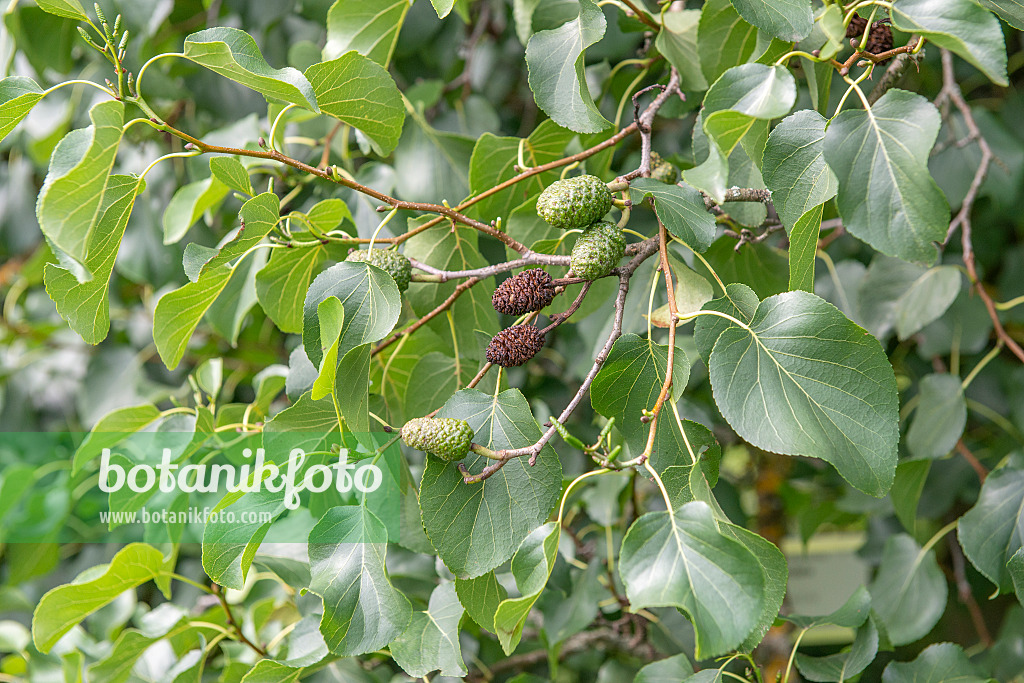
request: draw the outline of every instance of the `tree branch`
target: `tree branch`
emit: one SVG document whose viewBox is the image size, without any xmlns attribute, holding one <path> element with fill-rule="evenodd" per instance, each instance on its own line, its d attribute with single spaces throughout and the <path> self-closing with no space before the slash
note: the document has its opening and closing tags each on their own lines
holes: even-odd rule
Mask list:
<svg viewBox="0 0 1024 683">
<path fill-rule="evenodd" d="M 671 95 L 681 95 L 680 86 L 680 77 L 677 70 L 673 67 L 670 73 L 670 79 L 666 86 L 652 86 L 639 91 L 633 95 L 635 126 L 641 136 L 641 163 L 639 168 L 623 177 L 626 182 L 637 177 L 649 177 L 651 169 L 651 134 L 653 121 L 657 113 Z M 644 111 L 639 115 L 638 97 L 651 88 L 663 88 L 659 94 Z"/>
<path fill-rule="evenodd" d="M 615 303 L 615 311 L 612 329 L 604 345 L 595 359 L 592 367 L 573 398 L 558 417 L 558 422 L 564 424 L 579 405 L 609 354 L 614 343 L 621 335 L 626 295 L 629 289 L 629 281 L 636 269 L 659 249 L 658 238 L 652 238 L 639 243 L 636 255 L 627 265 L 619 269 L 619 290 Z M 466 484 L 484 481 L 498 471 L 509 461 L 517 457 L 530 456 L 531 466 L 535 461 L 539 454 L 558 431 L 552 424 L 534 444 L 523 448 L 502 450 L 496 453 L 502 459 L 489 463 L 479 474 L 471 474 L 463 463 L 458 466 Z"/>
<path fill-rule="evenodd" d="M 950 224 L 945 241 L 947 244 L 958 227 L 961 231 L 962 258 L 972 285 L 985 305 L 997 336 L 1020 361 L 1024 363 L 1024 350 L 1006 331 L 1002 324 L 993 300 L 986 290 L 977 272 L 972 237 L 971 211 L 994 158 L 991 147 L 982 135 L 970 109 L 955 78 L 952 53 L 942 48 L 943 86 L 935 101 L 937 107 L 948 101 L 954 105 L 962 116 L 970 138 L 978 144 L 982 156 L 974 177 L 959 211 Z"/>
</svg>

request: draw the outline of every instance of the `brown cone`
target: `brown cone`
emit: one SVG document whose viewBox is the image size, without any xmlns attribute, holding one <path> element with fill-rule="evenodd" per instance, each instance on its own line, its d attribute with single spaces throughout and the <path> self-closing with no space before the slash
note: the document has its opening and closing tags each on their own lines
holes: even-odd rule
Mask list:
<svg viewBox="0 0 1024 683">
<path fill-rule="evenodd" d="M 538 311 L 551 303 L 554 296 L 554 289 L 548 285 L 552 282 L 552 278 L 545 270 L 537 268 L 523 271 L 507 279 L 496 288 L 492 296 L 492 304 L 496 311 L 509 315 L 518 316 L 529 312 Z"/>
<path fill-rule="evenodd" d="M 865 49 L 869 53 L 877 55 L 890 50 L 894 48 L 894 41 L 891 29 L 886 23 L 880 22 L 875 22 L 872 26 Z"/>
<path fill-rule="evenodd" d="M 529 324 L 524 324 L 506 328 L 493 337 L 486 351 L 486 360 L 503 367 L 510 367 L 523 365 L 528 361 L 543 347 L 545 338 L 538 328 Z"/>
<path fill-rule="evenodd" d="M 847 28 L 846 35 L 847 38 L 858 38 L 862 36 L 867 25 L 867 20 L 855 14 Z"/>
</svg>

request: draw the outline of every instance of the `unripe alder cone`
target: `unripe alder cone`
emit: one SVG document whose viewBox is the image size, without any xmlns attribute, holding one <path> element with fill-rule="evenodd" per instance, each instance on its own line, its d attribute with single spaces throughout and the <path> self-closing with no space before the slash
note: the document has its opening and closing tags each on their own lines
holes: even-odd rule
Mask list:
<svg viewBox="0 0 1024 683">
<path fill-rule="evenodd" d="M 406 291 L 411 281 L 412 269 L 410 261 L 403 255 L 391 249 L 369 249 L 371 250 L 354 251 L 348 254 L 345 261 L 352 262 L 364 262 L 375 266 L 389 273 L 395 281 L 400 292 Z"/>
<path fill-rule="evenodd" d="M 430 453 L 442 459 L 449 461 L 463 460 L 468 452 L 475 432 L 466 421 L 454 418 L 436 418 L 422 417 L 410 420 L 402 427 L 401 436 L 405 444 L 412 448 Z"/>
<path fill-rule="evenodd" d="M 506 328 L 493 337 L 486 350 L 486 360 L 502 367 L 511 367 L 523 365 L 538 353 L 545 343 L 545 337 L 537 327 L 529 324 L 523 324 Z"/>
<path fill-rule="evenodd" d="M 605 216 L 612 206 L 613 198 L 606 185 L 601 179 L 590 174 L 557 181 L 548 186 L 537 199 L 537 212 L 540 217 L 553 226 L 565 230 L 583 228 Z"/>
<path fill-rule="evenodd" d="M 678 171 L 676 167 L 652 150 L 650 159 L 651 165 L 650 177 L 655 180 L 668 184 L 676 184 L 678 177 Z"/>
<path fill-rule="evenodd" d="M 605 276 L 616 267 L 624 254 L 626 243 L 623 233 L 616 225 L 606 222 L 597 222 L 586 229 L 577 241 L 571 252 L 570 261 L 572 271 L 577 277 L 592 280 Z"/>
<path fill-rule="evenodd" d="M 492 304 L 496 311 L 509 315 L 518 316 L 529 312 L 538 311 L 551 303 L 554 296 L 554 288 L 549 286 L 552 281 L 551 277 L 545 270 L 537 268 L 525 270 L 507 279 L 496 288 L 492 296 Z"/>
</svg>

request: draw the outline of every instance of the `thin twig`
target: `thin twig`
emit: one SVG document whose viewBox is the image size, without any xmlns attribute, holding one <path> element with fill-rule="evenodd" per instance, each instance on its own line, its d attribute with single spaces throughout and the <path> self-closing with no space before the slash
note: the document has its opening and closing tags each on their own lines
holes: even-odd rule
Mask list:
<svg viewBox="0 0 1024 683">
<path fill-rule="evenodd" d="M 216 153 L 267 159 L 279 162 L 331 182 L 350 188 L 384 203 L 391 208 L 439 214 L 441 218 L 464 224 L 497 239 L 519 253 L 524 254 L 530 252 L 529 248 L 491 226 L 471 218 L 450 207 L 436 204 L 404 201 L 393 197 L 326 169 L 319 169 L 275 150 L 252 150 L 240 148 L 227 147 L 206 143 L 166 124 L 158 124 L 174 135 L 190 143 L 196 148 L 205 153 Z"/>
<path fill-rule="evenodd" d="M 967 447 L 962 438 L 958 440 L 955 448 L 975 471 L 979 478 L 980 483 L 984 484 L 989 471 Z"/>
<path fill-rule="evenodd" d="M 240 626 L 236 621 L 228 603 L 220 587 L 217 583 L 212 583 L 211 589 L 218 599 L 226 615 L 227 622 L 235 631 L 242 642 L 259 655 L 263 657 L 268 657 L 267 651 L 263 648 L 255 644 L 245 636 Z"/>
<path fill-rule="evenodd" d="M 982 644 L 986 649 L 992 645 L 993 641 L 984 619 L 982 612 L 974 596 L 969 582 L 967 578 L 964 557 L 958 541 L 954 536 L 950 534 L 948 541 L 954 576 L 960 602 L 968 609 L 975 629 Z"/>
<path fill-rule="evenodd" d="M 641 465 L 651 456 L 654 446 L 659 415 L 672 387 L 675 351 L 675 344 L 678 316 L 671 269 L 668 259 L 668 242 L 667 231 L 663 223 L 659 219 L 659 250 L 661 266 L 665 281 L 665 286 L 668 298 L 669 318 L 669 328 L 668 351 L 666 374 L 658 398 L 649 413 L 650 417 L 647 442 L 645 448 L 638 461 Z"/>
<path fill-rule="evenodd" d="M 667 86 L 651 86 L 663 89 L 642 114 L 637 115 L 639 112 L 638 97 L 651 88 L 646 88 L 634 94 L 633 98 L 635 111 L 635 120 L 634 125 L 641 135 L 641 163 L 639 168 L 623 177 L 627 181 L 637 177 L 649 177 L 651 169 L 651 133 L 654 117 L 670 96 L 681 95 L 680 84 L 680 77 L 678 71 L 673 67 L 670 73 L 670 78 Z"/>
<path fill-rule="evenodd" d="M 482 279 L 504 272 L 525 266 L 538 265 L 569 266 L 570 262 L 570 256 L 543 254 L 531 251 L 528 255 L 516 260 L 508 261 L 477 269 L 457 271 L 446 271 L 434 268 L 415 259 L 409 259 L 413 267 L 437 278 L 438 279 L 424 279 L 418 281 L 439 282 L 446 282 L 450 280 L 475 277 Z"/>
</svg>

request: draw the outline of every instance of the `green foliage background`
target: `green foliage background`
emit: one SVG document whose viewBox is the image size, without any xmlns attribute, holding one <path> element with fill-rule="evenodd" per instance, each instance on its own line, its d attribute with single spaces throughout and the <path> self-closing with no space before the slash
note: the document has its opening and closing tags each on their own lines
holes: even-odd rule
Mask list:
<svg viewBox="0 0 1024 683">
<path fill-rule="evenodd" d="M 1024 680 L 1024 264 L 1024 144 L 1019 3 L 990 0 L 606 2 L 587 0 L 104 0 L 96 11 L 73 0 L 10 1 L 0 28 L 0 291 L 4 294 L 0 367 L 0 431 L 51 435 L 34 455 L 0 444 L 0 681 L 304 681 L 480 680 L 717 681 L 724 677 L 824 681 Z M 500 467 L 476 453 L 459 467 L 408 449 L 403 453 L 400 538 L 378 543 L 385 525 L 365 504 L 339 504 L 297 524 L 272 496 L 249 495 L 232 504 L 301 529 L 301 542 L 258 549 L 263 528 L 208 529 L 202 543 L 110 543 L 96 511 L 142 505 L 98 493 L 96 456 L 110 431 L 261 432 L 264 441 L 318 431 L 368 432 L 435 412 L 468 421 L 481 447 L 527 451 Z M 573 313 L 527 366 L 500 371 L 483 366 L 487 340 L 514 321 L 491 308 L 495 282 L 524 265 L 564 277 L 575 238 L 536 217 L 536 196 L 560 175 L 586 172 L 614 184 L 628 208 L 629 251 L 616 274 L 593 282 L 576 310 L 577 282 L 542 314 Z M 855 58 L 845 31 L 853 12 L 892 22 L 896 53 Z M 396 246 L 418 269 L 404 294 L 385 271 L 344 258 L 368 243 Z M 645 177 L 651 148 L 682 171 L 675 186 Z"/>
</svg>

